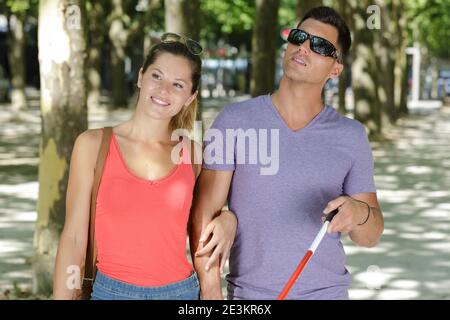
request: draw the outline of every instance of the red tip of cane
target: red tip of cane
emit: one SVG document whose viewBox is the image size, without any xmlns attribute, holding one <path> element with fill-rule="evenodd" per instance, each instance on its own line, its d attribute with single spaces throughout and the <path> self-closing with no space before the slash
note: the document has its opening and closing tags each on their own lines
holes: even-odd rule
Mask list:
<svg viewBox="0 0 450 320">
<path fill-rule="evenodd" d="M 309 249 L 288 281 L 278 297 L 277 300 L 284 300 L 295 283 L 297 279 L 307 264 L 313 254 L 314 253 L 310 250 Z"/>
</svg>

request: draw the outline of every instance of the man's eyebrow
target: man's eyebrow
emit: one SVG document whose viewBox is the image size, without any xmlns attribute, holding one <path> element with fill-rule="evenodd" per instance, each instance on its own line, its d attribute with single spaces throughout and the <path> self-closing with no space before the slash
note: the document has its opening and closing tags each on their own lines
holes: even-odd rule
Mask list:
<svg viewBox="0 0 450 320">
<path fill-rule="evenodd" d="M 175 80 L 183 82 L 187 84 L 187 83 L 184 79 L 178 78 L 175 79 Z"/>
</svg>

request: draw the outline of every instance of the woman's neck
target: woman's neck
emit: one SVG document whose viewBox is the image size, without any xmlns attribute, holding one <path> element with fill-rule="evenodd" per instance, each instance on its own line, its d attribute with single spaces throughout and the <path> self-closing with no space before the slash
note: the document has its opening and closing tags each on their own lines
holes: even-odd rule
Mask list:
<svg viewBox="0 0 450 320">
<path fill-rule="evenodd" d="M 162 142 L 167 143 L 171 141 L 171 133 L 169 130 L 169 121 L 165 121 L 157 120 L 144 116 L 140 116 L 135 113 L 132 118 L 128 121 L 119 126 L 121 133 L 125 135 L 129 138 L 137 141 L 146 142 Z"/>
</svg>

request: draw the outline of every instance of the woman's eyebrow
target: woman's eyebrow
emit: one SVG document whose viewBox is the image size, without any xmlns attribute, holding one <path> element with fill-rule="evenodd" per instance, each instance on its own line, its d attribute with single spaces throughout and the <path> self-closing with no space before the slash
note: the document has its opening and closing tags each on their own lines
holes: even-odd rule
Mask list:
<svg viewBox="0 0 450 320">
<path fill-rule="evenodd" d="M 161 70 L 156 67 L 153 68 L 153 69 L 163 74 L 164 74 Z"/>
<path fill-rule="evenodd" d="M 189 82 L 184 79 L 180 78 L 177 78 L 173 80 L 184 82 L 185 84 L 189 84 L 187 83 Z M 165 74 L 164 73 L 163 71 L 156 67 L 153 67 L 153 69 L 161 73 L 161 74 Z"/>
</svg>

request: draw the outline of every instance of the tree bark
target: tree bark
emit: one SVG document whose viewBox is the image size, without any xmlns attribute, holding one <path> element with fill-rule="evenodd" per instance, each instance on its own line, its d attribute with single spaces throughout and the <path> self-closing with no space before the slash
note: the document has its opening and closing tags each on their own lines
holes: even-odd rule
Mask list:
<svg viewBox="0 0 450 320">
<path fill-rule="evenodd" d="M 353 0 L 348 2 L 351 8 L 353 20 L 353 32 L 354 36 L 352 50 L 352 83 L 354 98 L 354 117 L 368 128 L 369 136 L 373 138 L 377 137 L 381 135 L 381 117 L 380 106 L 377 93 L 378 85 L 379 87 L 377 76 L 379 72 L 373 46 L 374 41 L 373 30 L 368 30 L 366 24 L 367 15 L 366 10 L 369 4 L 367 0 L 363 1 Z"/>
<path fill-rule="evenodd" d="M 311 9 L 315 7 L 321 6 L 323 5 L 323 1 L 321 0 L 298 0 L 296 10 L 296 16 L 297 16 L 299 20 Z"/>
<path fill-rule="evenodd" d="M 11 95 L 11 106 L 14 111 L 22 110 L 27 108 L 27 103 L 25 91 L 25 83 L 26 79 L 25 72 L 25 64 L 26 66 L 25 55 L 26 41 L 24 29 L 26 14 L 24 13 L 17 13 L 11 15 L 9 18 L 9 44 L 10 44 L 8 57 L 11 74 L 11 82 L 12 86 Z"/>
<path fill-rule="evenodd" d="M 124 22 L 125 15 L 123 11 L 123 5 L 122 0 L 112 0 L 112 6 L 111 23 L 109 29 L 109 38 L 111 42 L 111 83 L 112 103 L 111 105 L 113 109 L 124 108 L 127 106 L 128 91 L 125 70 L 126 47 L 128 39 L 128 33 Z"/>
<path fill-rule="evenodd" d="M 127 107 L 129 94 L 127 78 L 125 67 L 125 61 L 127 57 L 126 51 L 128 44 L 132 42 L 134 37 L 143 31 L 150 18 L 151 9 L 159 4 L 159 0 L 151 0 L 144 14 L 136 15 L 132 17 L 128 16 L 124 11 L 124 0 L 111 0 L 112 11 L 109 17 L 109 29 L 108 33 L 111 44 L 111 71 L 112 109 Z"/>
<path fill-rule="evenodd" d="M 256 96 L 268 93 L 274 91 L 276 53 L 277 35 L 276 29 L 278 24 L 278 16 L 279 0 L 256 0 L 256 12 L 255 25 L 253 30 L 252 43 L 252 67 L 250 87 L 250 92 L 252 96 Z"/>
<path fill-rule="evenodd" d="M 104 5 L 104 1 L 92 1 L 91 11 L 87 12 L 88 28 L 89 31 L 88 36 L 88 56 L 87 63 L 88 96 L 87 100 L 88 108 L 94 108 L 100 106 L 101 88 L 101 57 L 105 34 L 106 30 L 103 24 L 98 22 L 104 19 L 105 14 Z"/>
<path fill-rule="evenodd" d="M 87 129 L 86 83 L 84 71 L 86 55 L 86 49 L 84 29 L 84 1 L 78 0 L 40 0 L 39 5 L 39 23 L 38 38 L 41 84 L 41 101 L 42 127 L 40 147 L 38 214 L 34 239 L 33 274 L 33 292 L 41 294 L 49 294 L 52 290 L 52 275 L 58 240 L 65 218 L 65 199 L 69 169 L 69 163 L 74 141 L 79 134 Z"/>
<path fill-rule="evenodd" d="M 376 52 L 377 62 L 379 66 L 378 77 L 378 97 L 380 101 L 381 109 L 381 125 L 383 131 L 395 124 L 396 119 L 395 110 L 395 99 L 394 95 L 395 79 L 395 50 L 399 45 L 400 42 L 397 36 L 394 21 L 396 13 L 395 14 L 392 2 L 384 0 L 376 0 L 376 4 L 381 8 L 382 25 L 381 30 L 374 30 L 375 41 L 374 42 L 374 52 Z"/>
<path fill-rule="evenodd" d="M 184 16 L 185 10 L 184 12 L 185 3 L 190 0 L 165 0 L 165 28 L 166 32 L 172 32 L 184 35 L 186 34 L 187 17 Z"/>
<path fill-rule="evenodd" d="M 405 12 L 405 4 L 400 0 L 393 0 L 393 6 L 395 11 L 394 22 L 396 25 L 396 35 L 399 41 L 399 42 L 395 49 L 394 86 L 395 114 L 396 120 L 400 117 L 408 114 L 407 101 L 407 92 L 408 88 L 407 77 L 407 57 L 406 53 L 407 41 L 407 20 Z"/>
</svg>

